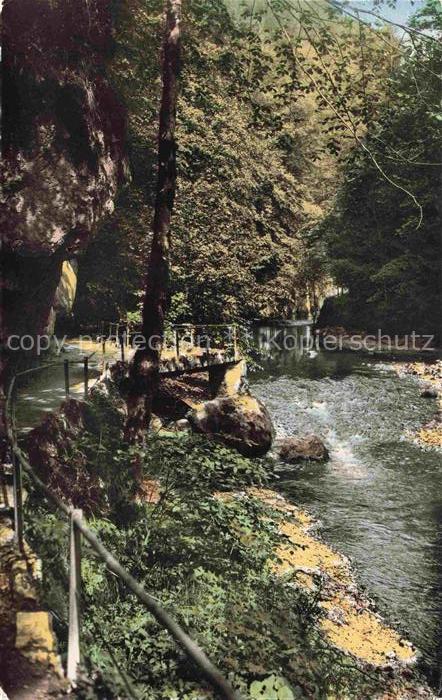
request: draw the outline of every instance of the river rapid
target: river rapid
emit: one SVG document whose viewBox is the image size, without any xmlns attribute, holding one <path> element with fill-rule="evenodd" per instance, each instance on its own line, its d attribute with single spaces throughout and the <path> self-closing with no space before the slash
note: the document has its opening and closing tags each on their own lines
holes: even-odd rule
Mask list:
<svg viewBox="0 0 442 700">
<path fill-rule="evenodd" d="M 437 691 L 441 682 L 442 652 L 442 462 L 440 453 L 423 449 L 413 444 L 406 435 L 431 418 L 436 409 L 436 400 L 420 398 L 419 383 L 412 377 L 398 378 L 392 363 L 350 352 L 301 351 L 300 340 L 306 328 L 295 329 L 296 341 L 290 349 L 283 349 L 284 343 L 269 342 L 277 330 L 261 327 L 256 332 L 255 342 L 261 351 L 260 368 L 251 373 L 249 379 L 253 393 L 264 401 L 273 419 L 278 438 L 313 433 L 322 437 L 330 452 L 330 459 L 326 464 L 278 465 L 279 489 L 293 502 L 308 509 L 319 519 L 323 538 L 351 558 L 359 581 L 387 619 L 422 651 L 421 666 Z M 295 333 L 293 328 L 280 331 L 281 336 Z"/>
</svg>

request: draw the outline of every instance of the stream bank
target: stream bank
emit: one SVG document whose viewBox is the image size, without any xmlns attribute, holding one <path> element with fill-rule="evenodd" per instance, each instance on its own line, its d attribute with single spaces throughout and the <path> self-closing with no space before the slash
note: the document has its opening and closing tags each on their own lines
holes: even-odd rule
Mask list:
<svg viewBox="0 0 442 700">
<path fill-rule="evenodd" d="M 324 464 L 303 463 L 295 467 L 280 463 L 278 487 L 291 502 L 310 511 L 319 522 L 324 539 L 350 558 L 360 581 L 383 615 L 423 652 L 420 664 L 435 687 L 439 687 L 442 649 L 440 621 L 442 614 L 442 519 L 440 454 L 434 450 L 423 450 L 409 438 L 435 415 L 437 400 L 421 397 L 419 384 L 410 376 L 398 377 L 393 361 L 367 357 L 355 352 L 304 352 L 300 342 L 289 350 L 264 351 L 261 366 L 250 378 L 251 390 L 266 404 L 276 427 L 277 439 L 314 433 L 323 439 L 330 454 L 330 460 Z"/>
<path fill-rule="evenodd" d="M 399 376 L 411 376 L 417 378 L 418 382 L 421 387 L 421 397 L 436 400 L 436 411 L 433 417 L 415 432 L 411 437 L 419 446 L 426 448 L 437 448 L 442 449 L 442 360 L 438 360 L 431 362 L 415 362 L 404 364 L 402 363 L 395 366 Z"/>
<path fill-rule="evenodd" d="M 89 402 L 67 400 L 60 418 L 48 417 L 45 429 L 38 429 L 27 436 L 31 459 L 39 472 L 60 495 L 91 516 L 113 549 L 123 536 L 146 568 L 146 586 L 153 591 L 156 585 L 150 574 L 153 556 L 159 568 L 170 582 L 170 556 L 174 562 L 177 551 L 191 549 L 190 560 L 176 572 L 178 588 L 200 568 L 208 572 L 204 585 L 230 589 L 227 609 L 247 585 L 252 585 L 264 595 L 253 610 L 243 610 L 243 623 L 223 637 L 224 644 L 231 645 L 229 672 L 239 673 L 237 639 L 248 648 L 251 635 L 263 644 L 262 634 L 270 635 L 272 653 L 265 645 L 259 663 L 251 662 L 257 655 L 254 641 L 243 661 L 245 670 L 238 677 L 238 684 L 268 683 L 276 667 L 282 669 L 289 688 L 297 688 L 304 698 L 318 697 L 311 693 L 323 664 L 331 657 L 332 675 L 323 688 L 357 698 L 375 697 L 379 687 L 388 688 L 391 698 L 430 698 L 431 693 L 410 668 L 417 654 L 411 644 L 383 623 L 368 597 L 358 590 L 347 558 L 325 544 L 314 532 L 315 519 L 276 493 L 262 488 L 271 476 L 271 464 L 246 458 L 201 436 L 159 428 L 143 448 L 128 449 L 122 440 L 125 406 L 112 381 L 108 379 L 94 387 Z M 282 642 L 278 607 L 280 603 L 292 609 L 291 629 L 285 632 L 302 663 L 314 663 L 311 677 L 283 661 L 286 642 Z M 195 617 L 193 625 L 197 631 L 208 613 L 192 592 L 190 601 Z M 254 615 L 272 618 L 268 631 L 251 632 Z M 299 628 L 308 630 L 308 649 L 299 644 Z M 34 538 L 45 519 L 42 511 L 33 522 Z M 221 547 L 220 562 L 213 560 L 213 537 Z M 92 597 L 90 613 L 98 624 L 97 599 Z M 39 552 L 51 545 L 36 535 L 36 548 Z M 59 553 L 53 552 L 46 564 L 51 572 Z M 222 490 L 221 506 L 214 505 L 213 493 Z M 199 640 L 204 646 L 213 647 L 211 634 Z M 212 624 L 227 624 L 217 611 Z M 99 572 L 94 572 L 91 580 L 86 576 L 86 586 L 90 589 Z M 232 552 L 241 552 L 242 563 L 232 561 Z M 115 541 L 116 531 L 100 524 L 101 517 L 120 533 Z M 149 522 L 149 544 L 146 549 L 145 528 Z M 174 516 L 177 496 L 181 504 Z M 371 678 L 367 685 L 363 679 L 366 673 Z M 181 615 L 178 596 L 176 614 Z M 125 548 L 120 555 L 131 557 Z M 337 669 L 343 663 L 346 672 Z"/>
<path fill-rule="evenodd" d="M 382 382 L 373 382 L 379 393 L 385 385 L 391 394 L 392 388 L 385 380 L 387 376 L 395 376 L 389 367 L 364 366 L 365 360 L 358 364 L 353 354 L 351 363 L 344 355 L 323 356 L 322 352 L 312 357 L 287 352 L 280 357 L 275 369 L 275 358 L 269 354 L 266 367 L 251 377 L 253 392 L 261 396 L 263 387 L 267 389 L 276 382 L 276 394 L 265 399 L 276 423 L 278 436 L 300 433 L 312 432 L 312 427 L 324 437 L 331 454 L 331 462 L 327 465 L 300 465 L 294 469 L 279 465 L 279 487 L 286 495 L 286 501 L 276 494 L 272 496 L 274 508 L 276 499 L 291 520 L 276 525 L 280 539 L 275 551 L 282 564 L 276 565 L 275 573 L 282 574 L 283 583 L 291 583 L 285 579 L 293 575 L 297 586 L 314 598 L 325 616 L 320 624 L 331 645 L 370 667 L 377 668 L 380 674 L 390 673 L 397 663 L 404 669 L 414 659 L 415 651 L 405 640 L 408 630 L 401 623 L 394 625 L 403 633 L 398 635 L 381 622 L 368 597 L 358 591 L 347 558 L 325 544 L 315 534 L 315 518 L 319 517 L 324 525 L 323 508 L 325 502 L 308 501 L 301 490 L 301 498 L 296 488 L 306 475 L 312 490 L 319 474 L 327 472 L 331 465 L 331 473 L 349 457 L 349 449 L 344 449 L 339 436 L 344 425 L 339 412 L 334 414 L 334 430 L 327 424 L 331 413 L 324 397 L 317 396 L 307 405 L 306 401 L 318 387 L 318 375 L 332 393 L 334 401 L 350 376 L 353 383 L 345 387 L 360 410 L 363 404 L 355 377 L 367 378 L 366 389 L 370 387 L 377 371 L 381 373 Z M 58 427 L 61 442 L 72 460 L 69 473 L 64 471 L 65 457 L 63 453 L 58 463 L 52 460 L 51 475 L 57 481 L 51 486 L 60 489 L 61 495 L 66 495 L 66 485 L 75 504 L 87 508 L 91 498 L 93 509 L 100 516 L 109 514 L 121 500 L 116 488 L 125 472 L 136 482 L 142 472 L 141 489 L 130 489 L 126 496 L 150 507 L 163 503 L 162 494 L 167 484 L 155 481 L 155 468 L 140 469 L 141 454 L 135 459 L 128 454 L 128 463 L 117 479 L 110 479 L 109 464 L 101 474 L 94 456 L 94 470 L 89 470 L 87 457 L 84 453 L 84 443 L 88 441 L 87 434 L 97 429 L 92 415 L 85 421 L 75 413 L 75 401 L 71 400 L 67 403 L 70 424 L 77 420 L 78 426 L 74 434 L 68 435 L 63 421 Z M 191 447 L 195 438 L 186 434 L 182 435 L 160 428 L 160 434 L 151 438 L 165 440 L 171 445 L 166 451 L 171 464 L 182 463 L 181 440 Z M 115 411 L 102 416 L 106 424 L 106 433 L 113 424 L 112 452 L 121 452 L 118 423 L 124 416 L 124 402 L 112 401 Z M 342 493 L 346 501 L 344 479 L 347 484 L 362 478 L 360 461 L 353 459 L 343 472 Z M 218 449 L 222 449 L 224 481 L 214 483 L 226 487 L 226 469 L 233 458 L 231 451 L 207 443 L 206 466 Z M 424 685 L 418 685 L 411 670 L 410 679 L 404 676 L 394 692 L 405 682 L 412 688 L 410 697 L 417 697 L 417 691 L 424 697 L 431 697 Z M 287 414 L 281 415 L 281 406 L 298 400 L 297 426 L 293 426 L 294 406 L 290 404 L 292 423 Z M 254 475 L 258 466 L 250 463 L 247 480 L 258 485 Z M 80 440 L 80 462 L 72 464 L 76 440 Z M 299 380 L 301 374 L 304 378 L 296 387 L 280 384 L 290 378 Z M 390 608 L 379 597 L 378 606 L 392 620 Z M 151 487 L 155 483 L 155 498 L 146 498 L 146 485 Z M 368 414 L 372 422 L 377 413 L 363 409 L 366 424 Z M 363 580 L 359 562 L 353 557 L 358 573 L 358 580 Z M 42 456 L 40 468 L 47 467 L 47 450 Z M 327 532 L 326 538 L 347 554 L 345 547 L 339 546 Z M 201 382 L 196 382 L 196 395 L 201 399 Z M 432 406 L 431 402 L 422 400 L 419 408 Z M 431 657 L 424 648 L 426 669 Z M 349 422 L 357 422 L 357 412 L 352 416 L 350 411 Z M 380 401 L 375 392 L 371 395 L 375 403 Z M 311 511 L 313 517 L 307 515 L 302 508 Z M 372 595 L 372 586 L 368 584 L 368 594 Z M 113 458 L 120 464 L 123 456 Z M 263 504 L 269 506 L 264 493 Z M 335 519 L 331 516 L 330 523 L 336 525 Z M 308 414 L 301 421 L 305 408 Z M 379 427 L 377 418 L 373 427 Z M 40 435 L 36 442 L 42 443 Z M 107 490 L 106 483 L 113 486 Z M 357 514 L 353 519 L 357 525 Z M 211 496 L 211 490 L 204 497 Z M 336 571 L 343 575 L 336 577 Z M 255 522 L 254 529 L 260 528 Z M 374 697 L 369 695 L 354 697 Z M 350 497 L 347 506 L 353 501 Z"/>
</svg>

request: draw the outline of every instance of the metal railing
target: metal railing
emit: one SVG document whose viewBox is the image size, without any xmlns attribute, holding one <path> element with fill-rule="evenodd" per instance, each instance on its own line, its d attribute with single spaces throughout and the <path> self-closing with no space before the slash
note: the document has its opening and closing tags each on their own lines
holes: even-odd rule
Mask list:
<svg viewBox="0 0 442 700">
<path fill-rule="evenodd" d="M 199 646 L 166 611 L 154 596 L 148 593 L 138 581 L 126 570 L 88 527 L 81 511 L 68 505 L 36 475 L 27 457 L 18 444 L 14 407 L 16 377 L 13 377 L 8 390 L 6 405 L 6 427 L 10 448 L 14 477 L 13 486 L 15 541 L 20 550 L 24 552 L 23 530 L 24 532 L 22 477 L 24 471 L 36 489 L 41 493 L 62 513 L 68 517 L 70 525 L 69 544 L 69 614 L 68 627 L 67 678 L 75 685 L 81 660 L 81 630 L 80 607 L 81 579 L 81 539 L 86 540 L 107 568 L 116 575 L 147 609 L 162 627 L 166 628 L 173 639 L 183 650 L 220 695 L 227 700 L 242 700 L 219 670 L 210 660 Z M 24 372 L 36 371 L 50 365 L 45 365 Z"/>
</svg>

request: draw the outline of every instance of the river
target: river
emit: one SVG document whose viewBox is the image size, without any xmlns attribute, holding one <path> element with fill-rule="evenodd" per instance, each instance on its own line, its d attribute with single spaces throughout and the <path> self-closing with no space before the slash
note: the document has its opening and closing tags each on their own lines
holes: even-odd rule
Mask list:
<svg viewBox="0 0 442 700">
<path fill-rule="evenodd" d="M 282 329 L 288 349 L 278 349 L 272 340 L 277 330 L 270 327 L 259 327 L 254 341 L 260 348 L 260 367 L 249 376 L 254 394 L 265 402 L 273 418 L 278 438 L 313 433 L 322 436 L 330 452 L 330 460 L 323 465 L 279 466 L 279 488 L 289 499 L 311 511 L 319 521 L 323 537 L 352 559 L 358 578 L 386 618 L 422 651 L 422 667 L 436 688 L 441 681 L 442 648 L 442 469 L 440 452 L 423 450 L 406 439 L 406 434 L 431 418 L 436 408 L 436 400 L 420 398 L 417 381 L 413 377 L 398 378 L 392 363 L 349 352 L 302 351 L 301 342 L 310 332 L 306 324 Z M 46 413 L 58 407 L 64 395 L 63 357 L 56 364 L 23 377 L 18 384 L 17 423 L 25 433 Z M 64 356 L 75 362 L 70 368 L 71 394 L 77 396 L 83 393 L 83 353 L 96 352 L 90 362 L 91 382 L 98 376 L 103 360 L 97 343 L 78 351 L 77 341 L 71 341 Z M 115 359 L 115 349 L 110 346 L 104 360 Z"/>
<path fill-rule="evenodd" d="M 440 452 L 422 450 L 405 436 L 431 417 L 437 408 L 435 400 L 421 398 L 417 382 L 413 377 L 398 378 L 392 362 L 378 360 L 352 352 L 301 351 L 299 342 L 306 329 L 285 329 L 280 333 L 296 337 L 292 348 L 277 350 L 270 340 L 276 329 L 260 327 L 255 338 L 261 349 L 261 369 L 256 369 L 249 377 L 253 393 L 264 401 L 274 421 L 278 438 L 312 433 L 322 436 L 330 452 L 330 459 L 326 464 L 279 465 L 279 489 L 295 503 L 306 508 L 319 519 L 322 537 L 351 558 L 359 581 L 375 601 L 380 612 L 422 651 L 421 666 L 429 679 L 437 689 L 441 681 L 442 653 L 442 469 Z"/>
</svg>

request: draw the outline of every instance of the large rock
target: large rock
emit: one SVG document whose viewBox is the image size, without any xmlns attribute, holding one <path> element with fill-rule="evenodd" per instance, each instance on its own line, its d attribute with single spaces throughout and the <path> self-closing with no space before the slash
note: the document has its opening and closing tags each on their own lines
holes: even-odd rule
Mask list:
<svg viewBox="0 0 442 700">
<path fill-rule="evenodd" d="M 56 641 L 52 626 L 52 618 L 50 613 L 43 611 L 19 611 L 16 616 L 16 648 L 26 657 L 32 662 L 53 668 L 61 677 L 63 673 L 60 659 L 57 653 L 57 648 Z"/>
<path fill-rule="evenodd" d="M 293 437 L 284 439 L 280 446 L 279 455 L 282 460 L 289 463 L 295 463 L 302 460 L 323 461 L 329 458 L 328 451 L 323 442 L 316 435 L 310 435 L 303 438 L 297 438 Z"/>
<path fill-rule="evenodd" d="M 422 389 L 420 393 L 420 396 L 424 398 L 437 398 L 438 396 L 438 391 L 436 387 L 429 383 L 425 385 Z"/>
<path fill-rule="evenodd" d="M 4 387 L 21 353 L 8 349 L 7 340 L 14 335 L 35 337 L 39 334 L 52 334 L 54 317 L 53 307 L 63 268 L 63 262 L 72 259 L 85 248 L 101 222 L 112 212 L 119 187 L 127 180 L 128 170 L 125 149 L 126 114 L 118 95 L 107 76 L 107 66 L 113 51 L 113 4 L 104 0 L 9 0 L 4 3 L 2 18 L 2 74 L 4 102 L 2 141 L 3 155 L 1 175 L 2 195 L 1 233 L 2 311 L 0 338 L 3 348 L 0 369 L 0 404 Z M 27 343 L 28 354 L 36 354 L 36 346 Z"/>
<path fill-rule="evenodd" d="M 249 395 L 235 395 L 237 396 L 222 397 L 206 402 L 189 413 L 188 418 L 191 425 L 195 431 L 209 435 L 236 449 L 242 454 L 248 456 L 262 456 L 270 449 L 273 435 L 273 428 L 270 416 L 265 406 L 257 399 Z"/>
<path fill-rule="evenodd" d="M 78 264 L 76 259 L 63 261 L 60 281 L 55 294 L 54 305 L 54 309 L 58 315 L 69 315 L 72 311 L 75 299 L 77 283 Z"/>
<path fill-rule="evenodd" d="M 82 508 L 87 515 L 93 512 L 106 513 L 112 500 L 109 487 L 98 469 L 93 469 L 86 450 L 80 449 L 79 440 L 99 433 L 100 425 L 104 424 L 116 436 L 122 433 L 126 416 L 125 403 L 110 380 L 106 379 L 93 386 L 90 396 L 94 403 L 68 398 L 63 402 L 58 412 L 47 414 L 40 424 L 28 433 L 24 441 L 24 447 L 27 451 L 29 460 L 34 470 L 45 483 L 62 498 L 77 508 Z"/>
</svg>

